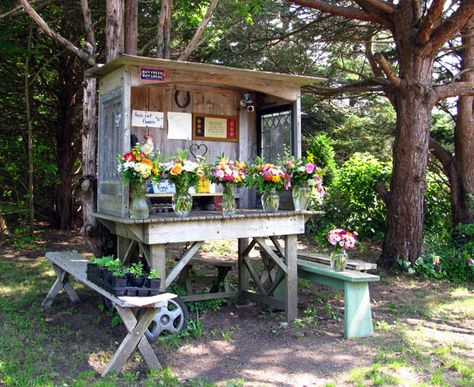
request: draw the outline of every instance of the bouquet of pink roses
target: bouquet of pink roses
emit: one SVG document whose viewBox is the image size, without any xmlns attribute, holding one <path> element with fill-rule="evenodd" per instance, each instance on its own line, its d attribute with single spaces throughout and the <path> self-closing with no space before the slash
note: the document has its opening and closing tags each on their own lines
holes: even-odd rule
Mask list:
<svg viewBox="0 0 474 387">
<path fill-rule="evenodd" d="M 207 177 L 214 183 L 222 184 L 224 186 L 231 184 L 241 187 L 244 185 L 248 170 L 246 163 L 237 161 L 230 160 L 223 155 L 221 155 L 217 163 L 210 165 L 208 170 Z"/>
</svg>

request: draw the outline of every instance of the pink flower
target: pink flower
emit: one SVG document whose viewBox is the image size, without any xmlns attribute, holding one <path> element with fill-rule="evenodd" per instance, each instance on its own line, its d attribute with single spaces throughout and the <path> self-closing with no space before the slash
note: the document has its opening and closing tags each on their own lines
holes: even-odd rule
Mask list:
<svg viewBox="0 0 474 387">
<path fill-rule="evenodd" d="M 305 165 L 305 171 L 308 173 L 313 173 L 316 168 L 317 167 L 313 164 L 309 163 Z"/>
</svg>

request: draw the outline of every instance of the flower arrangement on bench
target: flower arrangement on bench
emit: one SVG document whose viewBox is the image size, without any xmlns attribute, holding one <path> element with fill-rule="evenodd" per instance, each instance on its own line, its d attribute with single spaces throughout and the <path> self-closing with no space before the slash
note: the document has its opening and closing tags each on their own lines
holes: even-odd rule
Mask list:
<svg viewBox="0 0 474 387">
<path fill-rule="evenodd" d="M 142 262 L 134 263 L 129 267 L 122 265 L 119 259 L 112 256 L 105 256 L 100 258 L 95 258 L 87 263 L 87 279 L 92 282 L 108 291 L 116 296 L 152 296 L 160 293 L 160 280 L 158 270 L 154 269 L 147 273 L 145 271 Z"/>
</svg>

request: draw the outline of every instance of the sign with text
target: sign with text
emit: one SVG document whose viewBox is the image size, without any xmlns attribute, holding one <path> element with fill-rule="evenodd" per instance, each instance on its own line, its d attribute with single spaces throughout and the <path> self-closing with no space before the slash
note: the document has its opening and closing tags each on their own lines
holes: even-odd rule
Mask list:
<svg viewBox="0 0 474 387">
<path fill-rule="evenodd" d="M 203 114 L 193 114 L 193 139 L 196 140 L 224 141 L 229 142 L 238 142 L 238 116 L 226 116 Z"/>
<path fill-rule="evenodd" d="M 159 128 L 163 128 L 164 112 L 145 111 L 137 110 L 132 110 L 132 120 L 131 125 L 137 127 L 146 127 Z"/>
<path fill-rule="evenodd" d="M 166 80 L 165 69 L 160 68 L 156 67 L 140 67 L 140 80 L 144 81 L 157 82 L 163 82 Z"/>
</svg>

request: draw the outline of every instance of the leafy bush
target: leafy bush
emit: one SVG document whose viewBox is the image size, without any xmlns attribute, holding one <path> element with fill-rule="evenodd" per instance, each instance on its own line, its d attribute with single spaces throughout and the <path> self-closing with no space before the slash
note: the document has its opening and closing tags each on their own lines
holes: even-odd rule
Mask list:
<svg viewBox="0 0 474 387">
<path fill-rule="evenodd" d="M 456 227 L 452 236 L 447 232 L 439 231 L 427 234 L 424 241 L 424 249 L 423 253 L 415 262 L 413 266 L 413 270 L 427 278 L 445 279 L 455 283 L 463 283 L 474 280 L 474 241 L 468 240 L 461 244 L 459 243 L 458 234 L 461 233 L 466 237 L 474 238 L 474 224 L 469 225 L 460 225 Z"/>
<path fill-rule="evenodd" d="M 323 168 L 323 183 L 325 187 L 329 187 L 333 182 L 337 167 L 335 160 L 335 153 L 332 144 L 332 140 L 328 135 L 324 133 L 320 133 L 314 137 L 309 148 L 307 152 L 314 157 L 315 162 L 319 167 Z"/>
<path fill-rule="evenodd" d="M 324 206 L 326 223 L 323 227 L 323 234 L 335 225 L 339 227 L 356 231 L 361 237 L 382 238 L 386 226 L 385 217 L 386 207 L 374 188 L 378 182 L 388 183 L 391 169 L 389 164 L 378 160 L 368 153 L 355 153 L 337 172 L 332 187 L 328 188 Z"/>
</svg>

